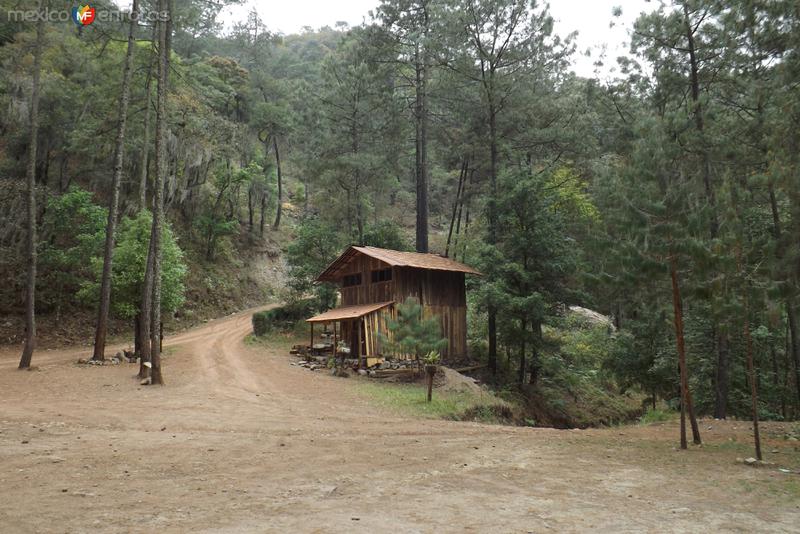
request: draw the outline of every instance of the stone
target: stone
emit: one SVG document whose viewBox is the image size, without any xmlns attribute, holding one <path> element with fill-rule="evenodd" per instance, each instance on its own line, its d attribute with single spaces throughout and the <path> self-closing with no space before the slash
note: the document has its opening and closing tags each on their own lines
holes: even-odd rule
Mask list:
<svg viewBox="0 0 800 534">
<path fill-rule="evenodd" d="M 745 464 L 750 465 L 754 465 L 758 464 L 758 460 L 757 459 L 752 457 L 749 457 L 744 460 L 744 462 Z"/>
<path fill-rule="evenodd" d="M 363 376 L 367 376 L 367 371 L 363 369 L 359 369 L 358 372 L 359 375 Z"/>
</svg>

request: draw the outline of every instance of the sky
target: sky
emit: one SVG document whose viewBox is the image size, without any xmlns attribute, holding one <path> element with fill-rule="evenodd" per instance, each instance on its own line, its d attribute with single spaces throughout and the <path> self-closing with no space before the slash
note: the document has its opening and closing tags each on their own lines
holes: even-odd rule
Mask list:
<svg viewBox="0 0 800 534">
<path fill-rule="evenodd" d="M 586 77 L 595 75 L 594 62 L 605 53 L 604 66 L 596 73 L 601 79 L 613 75 L 616 57 L 627 52 L 629 39 L 628 32 L 640 12 L 654 10 L 657 4 L 646 0 L 550 0 L 550 11 L 556 22 L 555 32 L 563 36 L 578 30 L 576 41 L 577 48 L 573 67 L 578 74 Z M 221 19 L 227 28 L 237 21 L 244 20 L 254 6 L 269 30 L 286 34 L 299 32 L 306 26 L 317 28 L 324 26 L 334 26 L 336 22 L 343 21 L 354 27 L 369 19 L 368 12 L 378 6 L 380 0 L 246 0 L 243 5 L 227 9 Z M 613 7 L 621 7 L 622 15 L 616 18 L 611 15 Z M 586 57 L 583 53 L 588 49 L 592 49 L 592 57 Z"/>
</svg>

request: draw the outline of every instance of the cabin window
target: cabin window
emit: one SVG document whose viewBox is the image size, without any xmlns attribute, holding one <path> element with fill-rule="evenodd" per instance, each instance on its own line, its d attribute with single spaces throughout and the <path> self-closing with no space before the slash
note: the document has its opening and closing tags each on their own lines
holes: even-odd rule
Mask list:
<svg viewBox="0 0 800 534">
<path fill-rule="evenodd" d="M 388 269 L 374 270 L 371 273 L 371 282 L 374 283 L 383 282 L 392 280 L 392 268 L 386 268 Z"/>
<path fill-rule="evenodd" d="M 361 273 L 347 275 L 343 277 L 343 287 L 347 287 L 361 285 L 362 281 L 362 277 Z"/>
</svg>

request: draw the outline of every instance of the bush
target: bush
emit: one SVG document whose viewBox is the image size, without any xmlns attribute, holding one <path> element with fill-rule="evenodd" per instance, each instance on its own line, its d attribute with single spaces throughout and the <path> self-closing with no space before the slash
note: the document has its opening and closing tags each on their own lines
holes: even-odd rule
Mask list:
<svg viewBox="0 0 800 534">
<path fill-rule="evenodd" d="M 290 332 L 294 330 L 297 322 L 306 319 L 316 313 L 318 309 L 318 304 L 316 299 L 304 299 L 286 305 L 255 313 L 252 318 L 253 328 L 255 336 L 263 336 L 275 332 Z"/>
</svg>

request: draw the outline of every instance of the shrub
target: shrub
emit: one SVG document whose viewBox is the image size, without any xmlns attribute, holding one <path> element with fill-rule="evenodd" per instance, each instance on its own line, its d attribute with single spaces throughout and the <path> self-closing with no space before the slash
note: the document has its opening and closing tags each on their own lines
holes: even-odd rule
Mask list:
<svg viewBox="0 0 800 534">
<path fill-rule="evenodd" d="M 255 313 L 252 318 L 253 329 L 256 336 L 263 336 L 275 332 L 289 332 L 294 330 L 297 322 L 305 319 L 314 314 L 318 309 L 318 304 L 316 299 L 304 299 L 286 305 Z"/>
<path fill-rule="evenodd" d="M 650 408 L 640 419 L 640 423 L 645 425 L 653 423 L 658 422 L 668 421 L 674 418 L 675 414 L 674 412 Z"/>
</svg>

